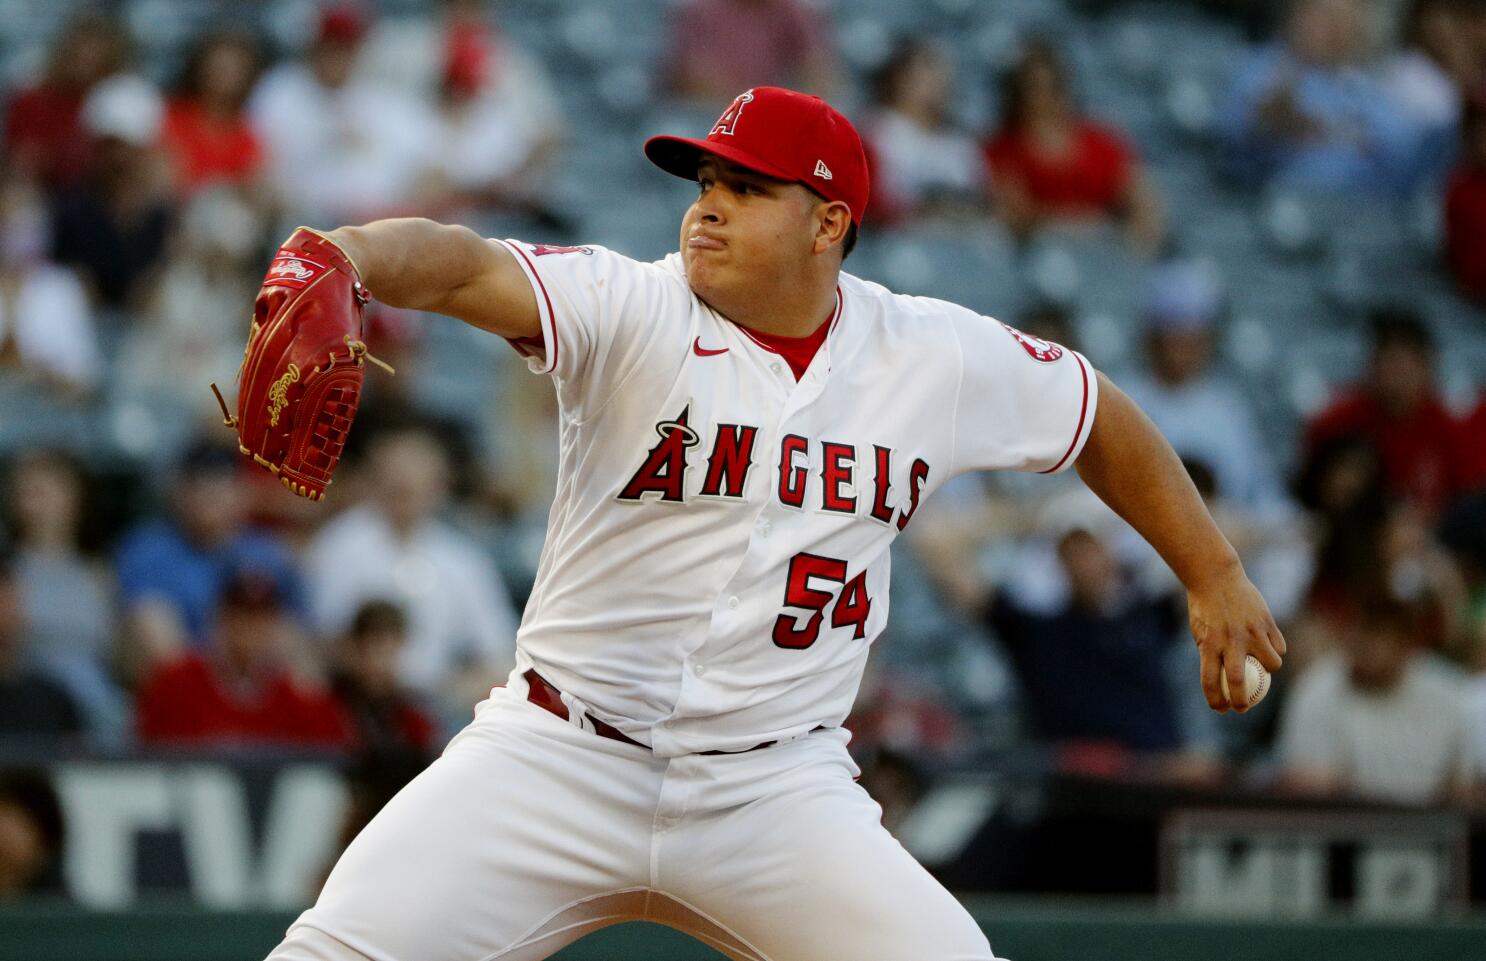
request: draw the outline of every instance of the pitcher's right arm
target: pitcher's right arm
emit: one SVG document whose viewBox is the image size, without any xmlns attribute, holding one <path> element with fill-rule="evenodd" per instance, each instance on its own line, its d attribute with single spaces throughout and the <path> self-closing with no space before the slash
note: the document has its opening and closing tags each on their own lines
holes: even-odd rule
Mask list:
<svg viewBox="0 0 1486 961">
<path fill-rule="evenodd" d="M 341 247 L 356 267 L 364 286 L 379 300 L 391 306 L 445 314 L 509 339 L 541 336 L 540 314 L 532 286 L 509 250 L 463 226 L 441 224 L 422 218 L 396 218 L 330 230 L 325 236 Z"/>
</svg>

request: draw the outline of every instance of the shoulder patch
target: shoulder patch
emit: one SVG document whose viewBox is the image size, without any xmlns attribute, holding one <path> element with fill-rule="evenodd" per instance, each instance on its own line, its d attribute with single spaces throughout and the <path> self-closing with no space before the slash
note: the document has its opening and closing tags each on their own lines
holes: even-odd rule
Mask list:
<svg viewBox="0 0 1486 961">
<path fill-rule="evenodd" d="M 537 257 L 554 254 L 564 254 L 581 253 L 587 255 L 593 255 L 593 249 L 585 246 L 564 246 L 541 244 L 527 244 L 533 255 Z"/>
<path fill-rule="evenodd" d="M 1064 355 L 1064 348 L 1057 344 L 1027 334 L 1001 321 L 1003 327 L 1017 340 L 1022 347 L 1034 360 L 1044 363 L 1050 363 L 1056 361 Z"/>
</svg>

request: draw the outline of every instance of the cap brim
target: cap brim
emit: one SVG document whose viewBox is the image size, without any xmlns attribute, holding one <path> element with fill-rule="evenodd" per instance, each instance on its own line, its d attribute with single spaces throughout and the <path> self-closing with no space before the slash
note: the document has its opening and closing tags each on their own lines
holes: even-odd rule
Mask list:
<svg viewBox="0 0 1486 961">
<path fill-rule="evenodd" d="M 740 149 L 715 141 L 657 135 L 644 143 L 644 152 L 649 160 L 666 172 L 684 179 L 696 181 L 699 161 L 704 154 L 718 157 L 758 173 L 788 182 L 797 182 L 800 178 L 788 171 L 767 163 Z"/>
</svg>

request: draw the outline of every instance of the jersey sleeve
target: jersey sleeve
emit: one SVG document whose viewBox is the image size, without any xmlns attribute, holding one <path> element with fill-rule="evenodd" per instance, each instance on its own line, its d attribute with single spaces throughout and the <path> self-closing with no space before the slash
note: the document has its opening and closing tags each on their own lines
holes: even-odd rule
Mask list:
<svg viewBox="0 0 1486 961">
<path fill-rule="evenodd" d="M 541 336 L 511 341 L 534 372 L 550 374 L 557 383 L 559 401 L 565 412 L 581 421 L 603 405 L 634 370 L 661 325 L 658 319 L 667 315 L 667 288 L 653 267 L 598 246 L 562 247 L 511 240 L 492 241 L 510 250 L 533 287 L 541 322 Z"/>
<path fill-rule="evenodd" d="M 1097 401 L 1097 384 L 1093 367 L 1079 353 L 1021 332 L 1000 321 L 958 309 L 951 316 L 962 360 L 954 414 L 954 474 L 980 470 L 1009 470 L 1046 473 L 1062 472 L 1074 462 L 1091 432 Z"/>
</svg>

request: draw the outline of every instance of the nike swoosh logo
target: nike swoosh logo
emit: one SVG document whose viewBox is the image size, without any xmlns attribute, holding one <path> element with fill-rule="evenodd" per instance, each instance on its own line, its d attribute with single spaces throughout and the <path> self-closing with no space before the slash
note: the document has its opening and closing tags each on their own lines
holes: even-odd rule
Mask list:
<svg viewBox="0 0 1486 961">
<path fill-rule="evenodd" d="M 693 346 L 693 350 L 696 355 L 702 357 L 719 355 L 728 352 L 729 348 L 711 349 L 703 348 L 700 344 L 700 337 L 698 336 L 694 341 Z"/>
</svg>

